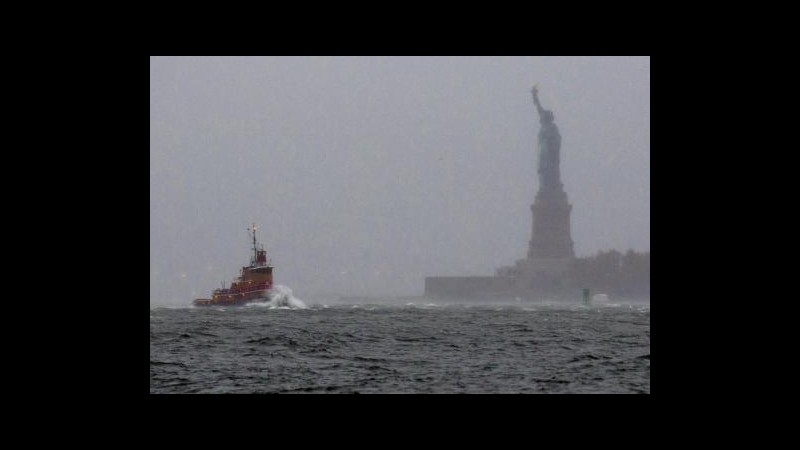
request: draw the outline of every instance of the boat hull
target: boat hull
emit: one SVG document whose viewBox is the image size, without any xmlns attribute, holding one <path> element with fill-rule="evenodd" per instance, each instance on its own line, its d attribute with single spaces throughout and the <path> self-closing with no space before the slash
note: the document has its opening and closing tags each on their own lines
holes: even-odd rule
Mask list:
<svg viewBox="0 0 800 450">
<path fill-rule="evenodd" d="M 252 303 L 268 303 L 271 299 L 269 290 L 268 290 L 254 292 L 237 294 L 221 295 L 211 299 L 195 299 L 192 304 L 199 307 L 216 306 L 243 306 Z"/>
</svg>

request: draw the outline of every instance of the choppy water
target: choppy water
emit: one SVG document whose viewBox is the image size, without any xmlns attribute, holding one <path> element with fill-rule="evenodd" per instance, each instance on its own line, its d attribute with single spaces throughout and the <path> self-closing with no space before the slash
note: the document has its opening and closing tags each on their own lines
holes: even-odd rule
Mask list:
<svg viewBox="0 0 800 450">
<path fill-rule="evenodd" d="M 269 308 L 261 307 L 225 308 L 150 308 L 150 393 L 650 393 L 650 304 L 608 305 L 504 305 L 366 304 L 350 305 Z"/>
</svg>

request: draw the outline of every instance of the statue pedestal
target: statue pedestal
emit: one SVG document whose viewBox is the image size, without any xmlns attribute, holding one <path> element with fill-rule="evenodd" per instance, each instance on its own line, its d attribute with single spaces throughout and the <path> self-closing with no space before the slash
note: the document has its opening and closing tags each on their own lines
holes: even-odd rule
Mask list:
<svg viewBox="0 0 800 450">
<path fill-rule="evenodd" d="M 546 259 L 569 259 L 574 258 L 574 251 L 570 228 L 570 220 L 571 206 L 568 202 L 566 193 L 561 189 L 547 191 L 539 191 L 531 208 L 533 218 L 532 223 L 532 237 L 529 243 L 528 260 Z"/>
</svg>

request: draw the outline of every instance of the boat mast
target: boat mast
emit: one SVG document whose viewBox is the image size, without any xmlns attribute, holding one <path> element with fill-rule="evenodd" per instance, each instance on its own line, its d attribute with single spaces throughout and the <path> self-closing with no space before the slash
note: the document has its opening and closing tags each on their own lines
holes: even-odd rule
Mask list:
<svg viewBox="0 0 800 450">
<path fill-rule="evenodd" d="M 256 233 L 255 233 L 257 228 L 255 223 L 253 223 L 252 226 L 253 247 L 254 254 L 253 257 L 253 265 L 256 263 L 257 259 L 257 248 L 256 237 Z"/>
</svg>

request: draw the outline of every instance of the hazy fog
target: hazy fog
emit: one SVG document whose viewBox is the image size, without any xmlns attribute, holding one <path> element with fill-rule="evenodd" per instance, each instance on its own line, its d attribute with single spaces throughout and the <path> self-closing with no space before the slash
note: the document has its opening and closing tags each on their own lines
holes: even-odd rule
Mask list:
<svg viewBox="0 0 800 450">
<path fill-rule="evenodd" d="M 205 297 L 224 280 L 228 283 L 249 260 L 248 224 L 260 224 L 259 236 L 275 266 L 275 283 L 288 286 L 302 299 L 357 295 L 422 295 L 425 275 L 493 275 L 495 268 L 525 258 L 531 233 L 531 205 L 537 188 L 536 137 L 540 127 L 529 89 L 537 82 L 542 106 L 553 111 L 562 137 L 561 177 L 572 206 L 571 227 L 577 257 L 603 250 L 650 250 L 650 57 L 152 57 L 150 65 L 150 305 L 188 304 L 194 297 Z"/>
</svg>

